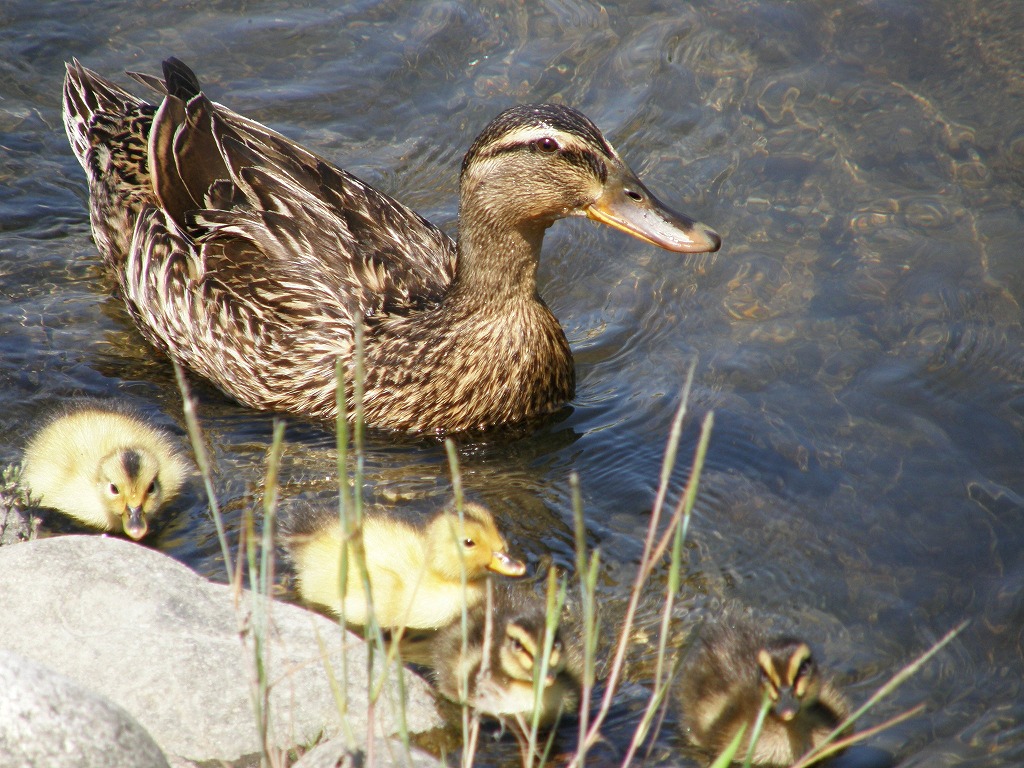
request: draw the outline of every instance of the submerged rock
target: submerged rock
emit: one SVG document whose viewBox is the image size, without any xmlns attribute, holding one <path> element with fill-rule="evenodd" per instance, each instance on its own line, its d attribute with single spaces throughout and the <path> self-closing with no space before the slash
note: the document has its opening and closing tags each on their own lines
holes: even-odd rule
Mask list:
<svg viewBox="0 0 1024 768">
<path fill-rule="evenodd" d="M 311 744 L 340 730 L 341 720 L 329 676 L 349 670 L 348 684 L 337 683 L 347 702 L 346 718 L 353 734 L 367 735 L 367 651 L 361 640 L 348 633 L 345 664 L 340 650 L 342 633 L 335 622 L 294 605 L 264 600 L 247 591 L 211 583 L 169 557 L 126 540 L 103 536 L 62 536 L 0 548 L 0 646 L 34 660 L 121 706 L 145 728 L 165 753 L 197 761 L 238 759 L 261 751 L 252 694 L 256 677 L 254 642 L 264 606 L 268 609 L 265 635 L 270 721 L 268 745 L 279 748 Z M 409 732 L 416 733 L 441 726 L 428 687 L 421 679 L 403 670 L 406 704 L 402 706 L 394 668 L 373 712 L 374 732 L 385 737 L 397 731 L 402 708 Z M 377 654 L 375 677 L 382 662 Z M 325 659 L 320 648 L 330 649 Z"/>
</svg>

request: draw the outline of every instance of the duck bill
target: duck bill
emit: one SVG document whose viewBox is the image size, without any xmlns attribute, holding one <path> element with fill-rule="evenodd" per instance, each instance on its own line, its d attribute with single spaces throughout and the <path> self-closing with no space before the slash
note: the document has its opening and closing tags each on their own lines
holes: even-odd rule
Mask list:
<svg viewBox="0 0 1024 768">
<path fill-rule="evenodd" d="M 492 571 L 505 576 L 516 577 L 523 575 L 525 573 L 526 567 L 524 563 L 511 557 L 507 554 L 503 552 L 493 552 L 491 560 L 487 567 Z"/>
<path fill-rule="evenodd" d="M 799 712 L 801 704 L 800 700 L 790 689 L 784 689 L 779 692 L 779 699 L 773 704 L 772 710 L 777 718 L 784 722 L 792 722 Z"/>
<path fill-rule="evenodd" d="M 128 506 L 122 516 L 122 520 L 124 532 L 131 538 L 135 540 L 139 540 L 145 536 L 148 530 L 148 526 L 141 505 L 136 507 Z"/>
<path fill-rule="evenodd" d="M 639 180 L 629 169 L 621 169 L 618 173 L 611 168 L 602 195 L 586 208 L 585 212 L 588 217 L 626 233 L 648 243 L 674 252 L 685 253 L 716 252 L 721 246 L 721 238 L 715 231 L 703 224 L 672 210 L 659 201 Z"/>
</svg>

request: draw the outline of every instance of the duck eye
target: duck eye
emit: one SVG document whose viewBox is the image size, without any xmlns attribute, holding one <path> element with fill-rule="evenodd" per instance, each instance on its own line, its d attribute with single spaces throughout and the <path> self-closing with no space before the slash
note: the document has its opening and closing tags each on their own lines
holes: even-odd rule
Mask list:
<svg viewBox="0 0 1024 768">
<path fill-rule="evenodd" d="M 154 479 L 150 484 L 147 489 L 147 495 L 155 493 L 157 488 L 157 484 Z"/>
<path fill-rule="evenodd" d="M 465 548 L 473 548 L 476 546 L 476 542 L 473 539 L 467 538 L 462 541 Z"/>
<path fill-rule="evenodd" d="M 110 493 L 116 496 L 119 492 L 118 486 L 116 484 L 112 483 L 109 486 Z"/>
<path fill-rule="evenodd" d="M 642 202 L 644 200 L 644 196 L 641 193 L 631 189 L 625 189 L 625 195 L 634 201 L 638 202 Z"/>
<path fill-rule="evenodd" d="M 806 659 L 799 665 L 795 679 L 798 680 L 811 674 L 812 669 L 812 665 L 809 659 Z"/>
<path fill-rule="evenodd" d="M 559 144 L 554 138 L 548 137 L 544 137 L 535 141 L 535 145 L 541 152 L 548 153 L 553 153 L 559 149 Z"/>
</svg>

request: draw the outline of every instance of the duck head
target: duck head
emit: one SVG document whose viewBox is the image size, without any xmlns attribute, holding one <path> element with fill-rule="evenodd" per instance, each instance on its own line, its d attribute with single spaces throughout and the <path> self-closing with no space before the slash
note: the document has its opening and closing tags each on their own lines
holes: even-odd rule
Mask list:
<svg viewBox="0 0 1024 768">
<path fill-rule="evenodd" d="M 159 477 L 159 464 L 149 452 L 138 448 L 127 448 L 115 451 L 104 458 L 99 467 L 98 489 L 107 511 L 109 531 L 121 526 L 126 535 L 135 540 L 143 538 L 148 531 L 148 517 L 160 507 L 163 501 L 163 492 Z"/>
<path fill-rule="evenodd" d="M 568 216 L 586 216 L 659 247 L 682 253 L 714 252 L 721 247 L 721 237 L 709 227 L 669 208 L 650 192 L 590 120 L 573 108 L 552 104 L 514 106 L 499 115 L 479 135 L 464 158 L 461 175 L 461 238 L 474 238 L 474 227 L 496 231 L 511 227 L 528 238 L 538 238 L 553 221 Z"/>
</svg>

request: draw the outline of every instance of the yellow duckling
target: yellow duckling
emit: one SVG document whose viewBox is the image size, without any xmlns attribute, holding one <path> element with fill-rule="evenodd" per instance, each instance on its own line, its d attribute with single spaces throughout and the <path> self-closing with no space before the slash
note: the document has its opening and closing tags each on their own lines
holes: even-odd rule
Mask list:
<svg viewBox="0 0 1024 768">
<path fill-rule="evenodd" d="M 753 753 L 753 763 L 764 765 L 788 765 L 819 744 L 849 714 L 849 705 L 843 695 L 823 676 L 806 642 L 789 637 L 769 638 L 756 627 L 723 623 L 707 626 L 683 671 L 677 697 L 682 713 L 682 727 L 687 737 L 693 744 L 718 754 L 732 741 L 740 727 L 747 726 L 747 735 L 737 755 L 743 757 L 766 692 L 771 702 Z"/>
<path fill-rule="evenodd" d="M 535 704 L 535 684 L 543 686 L 539 709 L 539 724 L 550 725 L 563 713 L 574 712 L 579 704 L 579 655 L 574 647 L 566 644 L 564 631 L 559 627 L 551 641 L 545 672 L 541 679 L 546 637 L 546 603 L 528 588 L 507 586 L 493 589 L 493 600 L 477 603 L 467 615 L 466 639 L 464 644 L 461 617 L 437 634 L 431 641 L 431 665 L 434 670 L 434 682 L 440 694 L 457 703 L 466 703 L 481 713 L 500 718 L 511 717 L 525 724 L 530 724 Z"/>
<path fill-rule="evenodd" d="M 461 613 L 463 604 L 474 604 L 483 597 L 485 575 L 490 571 L 509 576 L 521 576 L 526 565 L 507 554 L 507 546 L 489 511 L 477 504 L 466 503 L 462 523 L 454 509 L 444 509 L 421 527 L 388 515 L 368 515 L 363 520 L 362 539 L 374 611 L 379 626 L 389 628 L 439 629 Z M 341 615 L 341 552 L 345 542 L 337 513 L 323 507 L 292 519 L 286 542 L 296 570 L 299 592 L 303 599 Z M 368 620 L 368 603 L 352 546 L 349 542 L 347 583 L 343 616 L 348 624 L 365 625 Z"/>
<path fill-rule="evenodd" d="M 31 493 L 45 506 L 59 510 L 86 525 L 108 531 L 121 530 L 136 541 L 147 534 L 149 518 L 178 492 L 186 476 L 187 465 L 166 433 L 148 424 L 135 412 L 125 406 L 91 401 L 75 403 L 49 421 L 29 442 L 24 455 L 23 481 Z"/>
</svg>

